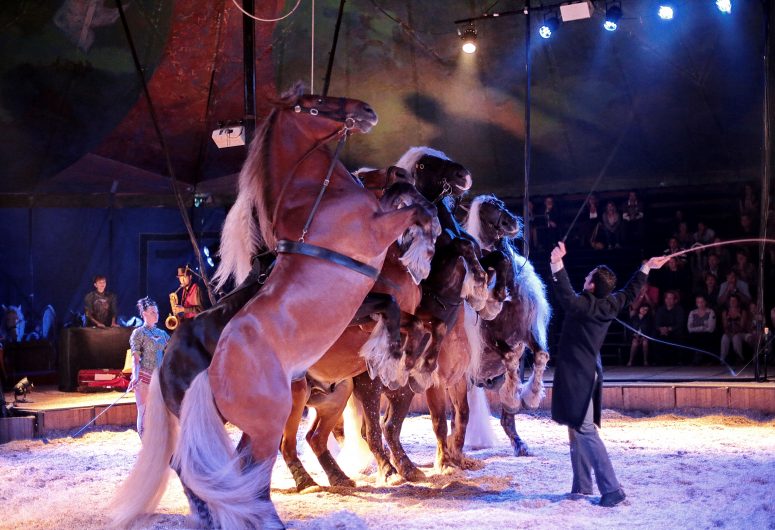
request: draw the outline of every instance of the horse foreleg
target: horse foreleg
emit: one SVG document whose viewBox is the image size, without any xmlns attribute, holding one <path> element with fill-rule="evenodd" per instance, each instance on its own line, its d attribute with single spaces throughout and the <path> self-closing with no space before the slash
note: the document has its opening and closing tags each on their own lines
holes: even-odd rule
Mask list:
<svg viewBox="0 0 775 530">
<path fill-rule="evenodd" d="M 306 470 L 298 457 L 297 450 L 297 434 L 302 415 L 309 396 L 309 388 L 305 377 L 297 381 L 293 381 L 291 385 L 292 401 L 292 406 L 290 414 L 286 422 L 280 445 L 280 452 L 294 479 L 297 491 L 301 491 L 318 485 Z"/>
<path fill-rule="evenodd" d="M 531 349 L 534 353 L 534 363 L 533 372 L 527 382 L 524 386 L 520 395 L 521 401 L 526 408 L 533 409 L 538 408 L 545 394 L 543 381 L 543 377 L 549 358 L 549 353 L 542 349 L 534 338 L 530 344 Z"/>
<path fill-rule="evenodd" d="M 499 302 L 505 301 L 508 297 L 510 293 L 508 287 L 514 283 L 514 272 L 511 265 L 511 261 L 501 250 L 497 250 L 490 253 L 479 261 L 484 269 L 490 267 L 495 271 L 495 284 L 492 290 L 492 297 Z"/>
<path fill-rule="evenodd" d="M 409 481 L 418 481 L 426 478 L 423 472 L 418 469 L 411 461 L 405 452 L 400 442 L 400 433 L 403 422 L 408 413 L 414 393 L 406 386 L 394 391 L 385 391 L 388 401 L 388 406 L 382 422 L 382 429 L 393 458 L 393 463 L 402 477 Z"/>
<path fill-rule="evenodd" d="M 351 379 L 347 379 L 336 385 L 335 390 L 315 405 L 317 416 L 314 428 L 309 430 L 306 436 L 306 440 L 316 455 L 332 486 L 354 487 L 355 483 L 341 469 L 328 449 L 328 440 L 332 430 L 341 417 L 353 388 L 353 383 Z"/>
<path fill-rule="evenodd" d="M 454 385 L 448 388 L 450 399 L 454 412 L 452 420 L 452 432 L 447 442 L 449 455 L 453 463 L 457 466 L 463 469 L 482 469 L 485 465 L 477 460 L 465 456 L 464 451 L 464 447 L 466 432 L 469 420 L 469 407 L 467 395 L 468 390 L 466 378 L 464 376 Z"/>
<path fill-rule="evenodd" d="M 426 390 L 426 398 L 432 422 L 432 426 L 437 440 L 437 448 L 435 462 L 435 467 L 438 473 L 448 472 L 454 466 L 447 447 L 448 442 L 447 437 L 448 433 L 447 426 L 446 401 L 446 389 L 434 385 Z"/>
<path fill-rule="evenodd" d="M 505 408 L 502 408 L 500 422 L 503 429 L 509 439 L 514 450 L 515 456 L 530 456 L 529 448 L 526 443 L 523 442 L 516 431 L 515 422 L 515 413 L 507 411 Z"/>
<path fill-rule="evenodd" d="M 382 315 L 383 320 L 388 338 L 388 352 L 393 358 L 401 358 L 400 339 L 401 311 L 396 299 L 391 295 L 383 293 L 376 293 L 370 292 L 363 301 L 356 314 L 351 321 L 350 325 L 358 325 L 373 322 L 371 316 L 376 313 Z"/>
<path fill-rule="evenodd" d="M 383 442 L 380 420 L 380 404 L 382 393 L 382 384 L 377 380 L 372 380 L 366 372 L 353 378 L 354 386 L 353 392 L 355 397 L 362 405 L 364 412 L 364 423 L 365 439 L 372 453 L 376 459 L 380 481 L 387 482 L 397 476 L 397 471 L 391 463 L 388 452 Z"/>
<path fill-rule="evenodd" d="M 501 354 L 504 365 L 506 369 L 505 378 L 504 382 L 499 391 L 499 395 L 503 409 L 513 414 L 517 413 L 521 406 L 520 392 L 521 384 L 521 380 L 519 376 L 519 363 L 524 351 L 525 346 L 523 342 L 519 342 L 511 349 Z"/>
</svg>

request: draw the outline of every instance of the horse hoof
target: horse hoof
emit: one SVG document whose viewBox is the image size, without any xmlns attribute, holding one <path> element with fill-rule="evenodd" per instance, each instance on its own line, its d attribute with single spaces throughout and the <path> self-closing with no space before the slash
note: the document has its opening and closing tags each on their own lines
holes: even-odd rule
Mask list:
<svg viewBox="0 0 775 530">
<path fill-rule="evenodd" d="M 418 468 L 414 468 L 401 473 L 403 479 L 409 482 L 416 482 L 423 481 L 427 479 L 426 475 L 420 470 Z"/>
<path fill-rule="evenodd" d="M 356 487 L 356 482 L 351 479 L 347 477 L 342 477 L 331 482 L 330 486 L 335 487 L 352 488 Z"/>
<path fill-rule="evenodd" d="M 459 468 L 466 470 L 480 470 L 484 468 L 485 464 L 481 461 L 466 457 L 462 457 L 459 462 Z"/>
<path fill-rule="evenodd" d="M 523 444 L 516 445 L 514 449 L 515 453 L 515 456 L 520 457 L 527 456 L 531 456 L 528 446 L 526 444 L 522 443 Z"/>
<path fill-rule="evenodd" d="M 297 487 L 297 492 L 300 494 L 305 494 L 316 493 L 324 491 L 324 488 L 316 483 L 312 483 L 312 484 L 302 488 Z"/>
<path fill-rule="evenodd" d="M 320 487 L 313 479 L 310 478 L 296 483 L 296 488 L 297 492 L 301 493 L 311 488 Z"/>
</svg>

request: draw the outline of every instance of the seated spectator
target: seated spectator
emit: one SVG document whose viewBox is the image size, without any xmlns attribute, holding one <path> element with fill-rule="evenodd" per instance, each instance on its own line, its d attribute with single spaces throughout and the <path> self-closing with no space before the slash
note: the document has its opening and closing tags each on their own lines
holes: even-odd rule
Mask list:
<svg viewBox="0 0 775 530">
<path fill-rule="evenodd" d="M 695 242 L 694 239 L 693 234 L 689 232 L 688 223 L 684 221 L 681 221 L 678 226 L 678 230 L 672 235 L 678 240 L 679 247 L 682 249 L 686 249 L 690 247 Z"/>
<path fill-rule="evenodd" d="M 721 348 L 720 355 L 722 363 L 724 363 L 729 353 L 730 345 L 741 362 L 745 360 L 743 353 L 743 344 L 746 338 L 746 335 L 750 334 L 750 319 L 748 313 L 741 305 L 740 297 L 734 294 L 729 297 L 727 309 L 723 311 L 722 316 L 723 333 L 721 341 Z"/>
<path fill-rule="evenodd" d="M 600 213 L 598 209 L 598 201 L 595 195 L 590 195 L 586 200 L 580 217 L 579 242 L 581 247 L 591 246 L 595 249 L 595 246 L 592 242 L 592 236 L 596 233 L 600 218 Z"/>
<path fill-rule="evenodd" d="M 742 197 L 739 201 L 739 214 L 747 214 L 752 217 L 758 217 L 759 213 L 759 201 L 753 185 L 749 183 L 744 185 Z"/>
<path fill-rule="evenodd" d="M 751 303 L 751 297 L 749 287 L 747 283 L 737 278 L 737 274 L 734 270 L 730 270 L 727 274 L 725 282 L 720 286 L 718 298 L 718 305 L 726 307 L 729 299 L 733 295 L 737 296 L 741 305 L 746 306 Z"/>
<path fill-rule="evenodd" d="M 707 226 L 704 221 L 701 220 L 697 222 L 697 231 L 693 234 L 693 238 L 694 242 L 704 245 L 709 244 L 713 242 L 715 238 L 715 231 L 708 227 Z"/>
<path fill-rule="evenodd" d="M 644 215 L 643 206 L 638 197 L 636 191 L 629 191 L 627 200 L 622 207 L 623 233 L 624 239 L 628 242 L 638 246 L 642 245 L 644 228 Z"/>
<path fill-rule="evenodd" d="M 657 309 L 655 317 L 655 325 L 657 334 L 657 338 L 670 342 L 676 342 L 681 343 L 684 338 L 684 328 L 686 321 L 686 315 L 684 310 L 678 302 L 678 293 L 674 291 L 667 291 L 664 296 L 664 304 Z M 664 354 L 672 351 L 668 348 L 659 348 Z M 680 362 L 680 354 L 674 360 Z"/>
<path fill-rule="evenodd" d="M 763 311 L 759 307 L 757 303 L 752 302 L 749 307 L 750 323 L 750 333 L 745 338 L 745 342 L 751 349 L 754 354 L 761 353 L 757 351 L 759 350 L 760 342 L 764 337 L 764 329 L 766 325 Z"/>
<path fill-rule="evenodd" d="M 748 252 L 744 249 L 737 249 L 735 256 L 736 258 L 735 263 L 732 267 L 736 274 L 738 279 L 747 283 L 750 291 L 755 291 L 757 283 L 757 269 L 755 265 L 749 262 Z"/>
<path fill-rule="evenodd" d="M 708 255 L 706 264 L 703 270 L 703 278 L 708 274 L 713 274 L 717 278 L 726 278 L 726 270 L 722 267 L 720 258 L 719 254 L 714 252 Z"/>
<path fill-rule="evenodd" d="M 664 255 L 671 255 L 679 252 L 686 249 L 681 248 L 680 244 L 677 238 L 673 236 L 668 239 L 668 246 L 663 252 Z M 687 261 L 686 254 L 681 255 L 676 257 L 678 261 L 679 266 L 683 268 L 686 264 Z"/>
<path fill-rule="evenodd" d="M 714 310 L 708 307 L 708 302 L 704 295 L 701 294 L 696 296 L 695 300 L 696 308 L 690 311 L 687 323 L 690 344 L 699 349 L 712 352 L 715 348 L 717 342 L 715 334 L 716 328 L 716 316 Z M 700 352 L 695 351 L 693 357 L 692 364 L 696 365 L 700 364 L 701 356 Z"/>
<path fill-rule="evenodd" d="M 622 241 L 622 224 L 621 217 L 613 201 L 608 201 L 601 220 L 603 235 L 605 239 L 607 248 L 620 248 Z"/>
<path fill-rule="evenodd" d="M 638 307 L 635 311 L 630 310 L 631 325 L 638 332 L 633 335 L 631 343 L 630 354 L 629 360 L 627 364 L 628 368 L 632 366 L 636 355 L 639 349 L 643 352 L 643 366 L 649 366 L 648 359 L 648 351 L 649 341 L 645 336 L 653 336 L 655 331 L 654 327 L 654 323 L 650 307 L 646 302 Z"/>
<path fill-rule="evenodd" d="M 704 283 L 697 293 L 697 295 L 702 295 L 711 309 L 718 310 L 718 302 L 719 288 L 717 276 L 711 273 L 706 273 L 704 279 Z"/>
<path fill-rule="evenodd" d="M 678 258 L 673 257 L 669 259 L 666 265 L 655 272 L 654 284 L 659 288 L 660 292 L 672 291 L 676 292 L 682 305 L 686 303 L 688 296 L 691 291 L 691 279 L 688 271 L 680 267 Z"/>
<path fill-rule="evenodd" d="M 642 286 L 633 302 L 630 305 L 629 310 L 632 316 L 637 313 L 637 309 L 644 303 L 650 306 L 653 316 L 653 311 L 657 306 L 659 299 L 659 288 L 651 284 L 652 277 L 651 275 L 647 278 L 647 282 Z"/>
<path fill-rule="evenodd" d="M 744 239 L 758 238 L 758 227 L 756 219 L 750 214 L 746 213 L 741 213 L 739 220 L 739 225 L 737 231 L 737 237 Z"/>
</svg>

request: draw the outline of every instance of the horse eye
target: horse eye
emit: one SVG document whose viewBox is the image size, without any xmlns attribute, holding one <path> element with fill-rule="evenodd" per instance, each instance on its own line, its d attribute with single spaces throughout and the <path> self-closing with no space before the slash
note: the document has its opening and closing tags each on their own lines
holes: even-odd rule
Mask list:
<svg viewBox="0 0 775 530">
<path fill-rule="evenodd" d="M 323 99 L 322 98 L 318 98 L 318 104 L 322 104 L 323 103 Z"/>
<path fill-rule="evenodd" d="M 424 169 L 425 166 L 423 165 L 425 164 L 421 164 L 421 163 L 416 166 L 420 169 Z"/>
</svg>

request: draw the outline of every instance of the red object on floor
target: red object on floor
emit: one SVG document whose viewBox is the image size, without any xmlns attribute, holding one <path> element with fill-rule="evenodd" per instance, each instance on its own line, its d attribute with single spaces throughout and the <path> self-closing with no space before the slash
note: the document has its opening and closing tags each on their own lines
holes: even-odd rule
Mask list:
<svg viewBox="0 0 775 530">
<path fill-rule="evenodd" d="M 130 380 L 123 374 L 121 369 L 88 369 L 84 370 L 79 370 L 77 376 L 78 392 L 89 392 L 110 391 L 114 390 L 125 391 L 128 387 Z"/>
</svg>

